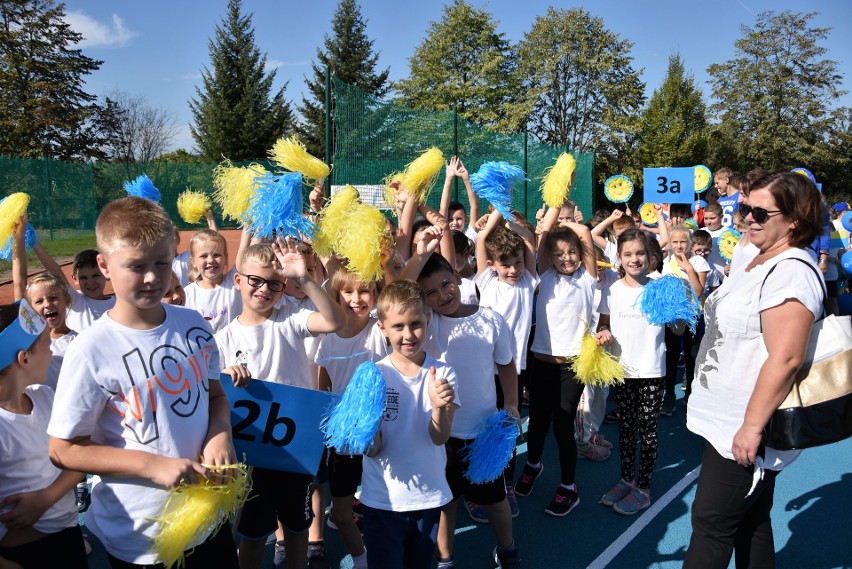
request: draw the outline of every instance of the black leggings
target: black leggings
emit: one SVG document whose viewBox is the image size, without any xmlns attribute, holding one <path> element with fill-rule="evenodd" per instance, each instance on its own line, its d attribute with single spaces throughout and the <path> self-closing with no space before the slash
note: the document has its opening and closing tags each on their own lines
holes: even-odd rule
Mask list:
<svg viewBox="0 0 852 569">
<path fill-rule="evenodd" d="M 574 435 L 576 411 L 584 388 L 583 384 L 577 381 L 570 364 L 558 364 L 540 361 L 534 358 L 529 362 L 532 366 L 528 384 L 529 398 L 528 462 L 534 464 L 539 463 L 542 457 L 546 438 L 551 422 L 558 448 L 561 472 L 561 483 L 567 486 L 574 483 L 577 459 L 577 447 Z"/>
<path fill-rule="evenodd" d="M 40 569 L 50 567 L 60 567 L 72 569 L 82 569 L 89 568 L 83 542 L 83 537 L 79 524 L 58 532 L 50 534 L 36 541 L 13 547 L 0 547 L 0 557 L 18 563 L 25 569 Z"/>
<path fill-rule="evenodd" d="M 642 489 L 649 489 L 656 463 L 658 448 L 657 423 L 662 399 L 663 385 L 663 378 L 626 378 L 623 385 L 618 386 L 619 442 L 621 473 L 622 479 L 629 482 L 633 480 L 636 468 L 635 463 L 637 437 L 639 441 L 639 466 L 637 479 L 637 486 Z"/>
<path fill-rule="evenodd" d="M 674 407 L 676 399 L 676 394 L 675 390 L 679 356 L 682 348 L 685 360 L 685 377 L 687 381 L 687 386 L 686 398 L 688 395 L 695 369 L 696 357 L 692 347 L 697 345 L 696 336 L 687 328 L 682 336 L 676 336 L 666 325 L 665 330 L 666 358 L 665 393 L 663 406 Z"/>
</svg>

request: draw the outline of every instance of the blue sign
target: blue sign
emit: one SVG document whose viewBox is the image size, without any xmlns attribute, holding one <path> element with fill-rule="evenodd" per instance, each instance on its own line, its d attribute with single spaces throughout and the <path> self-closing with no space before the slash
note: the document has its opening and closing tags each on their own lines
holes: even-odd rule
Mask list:
<svg viewBox="0 0 852 569">
<path fill-rule="evenodd" d="M 311 474 L 316 474 L 322 457 L 324 436 L 320 429 L 320 421 L 338 395 L 332 393 L 253 379 L 243 388 L 235 387 L 229 374 L 221 374 L 220 382 L 229 400 L 234 446 L 239 459 L 245 455 L 247 464 L 282 471 Z"/>
<path fill-rule="evenodd" d="M 682 168 L 647 168 L 643 169 L 644 203 L 695 204 L 695 167 L 684 167 Z"/>
</svg>

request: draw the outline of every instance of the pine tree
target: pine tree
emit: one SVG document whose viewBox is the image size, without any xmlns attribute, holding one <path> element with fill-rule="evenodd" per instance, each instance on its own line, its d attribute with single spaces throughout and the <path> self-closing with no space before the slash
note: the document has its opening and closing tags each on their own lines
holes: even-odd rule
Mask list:
<svg viewBox="0 0 852 569">
<path fill-rule="evenodd" d="M 266 56 L 256 47 L 251 16 L 241 14 L 241 0 L 229 0 L 227 15 L 215 30 L 215 38 L 210 40 L 209 47 L 212 70 L 205 68 L 202 74 L 202 88 L 196 87 L 197 98 L 189 101 L 194 120 L 191 131 L 203 158 L 218 162 L 223 156 L 232 160 L 263 159 L 276 140 L 293 129 L 294 118 L 288 102 L 283 98 L 286 85 L 273 94 L 275 71 L 265 72 Z"/>
<path fill-rule="evenodd" d="M 312 79 L 305 78 L 308 94 L 302 98 L 302 104 L 299 108 L 303 120 L 298 129 L 301 139 L 314 156 L 325 156 L 325 71 L 328 67 L 336 77 L 345 83 L 359 87 L 361 90 L 379 97 L 386 95 L 388 88 L 387 83 L 389 69 L 376 73 L 379 54 L 373 52 L 373 40 L 368 39 L 366 32 L 366 23 L 355 0 L 340 0 L 332 24 L 332 35 L 325 34 L 324 49 L 317 48 L 316 62 L 312 63 Z"/>
<path fill-rule="evenodd" d="M 4 0 L 0 5 L 0 118 L 0 154 L 18 157 L 49 157 L 65 160 L 81 160 L 99 156 L 99 137 L 95 124 L 100 110 L 95 97 L 84 90 L 85 77 L 98 69 L 103 62 L 86 57 L 74 46 L 82 40 L 82 35 L 74 31 L 64 20 L 64 5 L 55 6 L 53 0 Z"/>
</svg>

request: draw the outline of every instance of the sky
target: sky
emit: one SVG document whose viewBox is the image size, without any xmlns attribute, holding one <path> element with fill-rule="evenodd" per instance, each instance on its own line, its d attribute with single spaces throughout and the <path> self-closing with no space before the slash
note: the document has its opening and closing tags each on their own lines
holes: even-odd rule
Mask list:
<svg viewBox="0 0 852 569">
<path fill-rule="evenodd" d="M 833 28 L 823 45 L 828 51 L 825 57 L 835 60 L 843 77 L 841 89 L 852 92 L 852 3 L 845 0 L 659 0 L 594 0 L 583 2 L 559 2 L 555 0 L 469 0 L 474 6 L 491 12 L 499 30 L 513 44 L 518 42 L 550 5 L 561 8 L 581 7 L 604 20 L 605 28 L 632 42 L 633 67 L 641 72 L 648 97 L 664 81 L 669 55 L 679 53 L 709 102 L 710 90 L 706 68 L 713 63 L 721 63 L 735 56 L 734 42 L 742 37 L 741 26 L 753 26 L 757 14 L 766 11 L 817 12 L 810 25 Z M 103 61 L 101 68 L 87 79 L 86 91 L 101 97 L 117 90 L 145 98 L 146 103 L 173 113 L 178 129 L 169 149 L 182 148 L 192 151 L 195 145 L 189 126 L 193 118 L 188 103 L 201 83 L 201 73 L 209 64 L 209 41 L 226 14 L 227 0 L 147 0 L 143 2 L 99 0 L 66 0 L 66 20 L 85 37 L 79 46 L 87 56 Z M 296 108 L 306 90 L 304 77 L 311 75 L 311 64 L 330 29 L 337 0 L 243 0 L 243 12 L 252 14 L 256 45 L 267 55 L 267 67 L 276 69 L 276 89 L 286 84 L 285 96 Z M 423 39 L 430 24 L 441 19 L 446 2 L 439 0 L 360 0 L 361 13 L 367 22 L 367 33 L 379 55 L 379 70 L 390 68 L 390 80 L 399 80 L 409 74 L 409 59 Z M 836 103 L 852 107 L 852 94 L 846 94 Z"/>
</svg>

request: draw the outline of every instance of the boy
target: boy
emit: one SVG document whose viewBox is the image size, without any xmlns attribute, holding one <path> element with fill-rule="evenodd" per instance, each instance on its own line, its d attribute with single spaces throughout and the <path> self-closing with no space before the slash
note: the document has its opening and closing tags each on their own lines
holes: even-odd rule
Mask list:
<svg viewBox="0 0 852 569">
<path fill-rule="evenodd" d="M 485 516 L 474 517 L 475 521 L 490 523 L 497 539 L 496 560 L 502 568 L 520 567 L 520 559 L 512 535 L 512 512 L 507 499 L 506 486 L 502 477 L 485 484 L 471 484 L 465 477 L 469 464 L 459 458 L 459 451 L 473 443 L 480 425 L 496 412 L 497 394 L 492 369 L 496 366 L 502 392 L 505 396 L 504 409 L 519 420 L 517 374 L 513 359 L 513 337 L 504 319 L 490 309 L 462 303 L 457 273 L 442 256 L 432 254 L 436 248 L 440 231 L 432 227 L 418 244 L 417 252 L 403 272 L 402 278 L 416 278 L 426 296 L 426 301 L 433 314 L 430 324 L 427 351 L 434 356 L 442 356 L 457 374 L 459 397 L 466 402 L 455 414 L 450 438 L 446 446 L 447 460 L 446 476 L 454 499 L 442 509 L 438 541 L 438 569 L 451 569 L 458 498 L 464 494 L 466 507 L 472 518 L 478 510 L 484 510 Z"/>
<path fill-rule="evenodd" d="M 397 281 L 383 288 L 378 300 L 379 325 L 393 352 L 376 364 L 385 379 L 386 407 L 371 449 L 364 458 L 361 500 L 363 509 L 364 535 L 369 567 L 427 569 L 432 567 L 440 508 L 453 499 L 445 477 L 446 454 L 443 446 L 450 437 L 453 415 L 459 404 L 455 394 L 456 375 L 450 367 L 428 355 L 424 350 L 430 313 L 423 291 L 412 281 Z"/>
<path fill-rule="evenodd" d="M 159 527 L 155 519 L 161 515 L 170 490 L 218 476 L 214 467 L 237 462 L 231 439 L 230 408 L 218 380 L 219 355 L 209 326 L 198 313 L 160 303 L 165 290 L 169 287 L 174 244 L 173 226 L 163 208 L 148 199 L 129 197 L 107 204 L 97 220 L 98 268 L 111 280 L 116 296 L 115 307 L 81 333 L 68 349 L 66 364 L 62 369 L 49 428 L 51 460 L 61 468 L 98 474 L 85 524 L 105 546 L 113 568 L 140 567 L 158 562 L 152 543 Z M 235 547 L 228 529 L 190 544 L 186 568 L 238 567 Z"/>
<path fill-rule="evenodd" d="M 712 240 L 709 256 L 704 255 L 713 270 L 719 277 L 719 285 L 724 275 L 724 269 L 726 262 L 722 257 L 718 249 L 718 236 L 727 229 L 723 226 L 723 208 L 717 203 L 713 204 L 708 204 L 704 211 L 704 229 L 710 236 Z"/>
<path fill-rule="evenodd" d="M 733 227 L 733 215 L 739 208 L 739 193 L 734 185 L 730 184 L 731 179 L 734 174 L 730 168 L 725 167 L 718 170 L 714 175 L 714 186 L 719 192 L 718 204 L 722 209 L 722 225 L 726 228 Z"/>
<path fill-rule="evenodd" d="M 310 389 L 314 388 L 309 362 L 303 344 L 305 337 L 337 331 L 346 322 L 342 310 L 308 273 L 305 256 L 294 241 L 278 239 L 274 244 L 258 244 L 249 246 L 243 253 L 239 261 L 240 272 L 235 275 L 235 286 L 241 295 L 243 310 L 239 316 L 215 335 L 224 365 L 223 373 L 229 374 L 237 386 L 245 385 L 251 377 Z M 308 529 L 314 516 L 310 507 L 313 476 L 269 470 L 255 467 L 252 476 L 253 485 L 252 498 L 245 504 L 238 530 L 242 537 L 239 553 L 241 569 L 259 568 L 262 564 L 266 537 L 275 531 L 279 520 L 285 530 L 286 567 L 303 569 L 308 555 Z M 302 310 L 286 304 L 276 309 L 286 285 L 285 280 L 297 285 L 313 303 L 318 311 Z M 316 556 L 324 556 L 324 551 L 318 551 Z"/>
<path fill-rule="evenodd" d="M 450 230 L 463 232 L 475 244 L 477 237 L 477 233 L 472 224 L 468 224 L 468 219 L 475 221 L 479 218 L 479 199 L 473 191 L 469 174 L 461 160 L 454 155 L 446 165 L 446 175 L 439 208 L 439 213 L 447 219 Z M 471 209 L 469 218 L 462 203 L 455 201 L 450 201 L 450 194 L 452 183 L 455 177 L 461 177 L 464 183 Z"/>
</svg>

